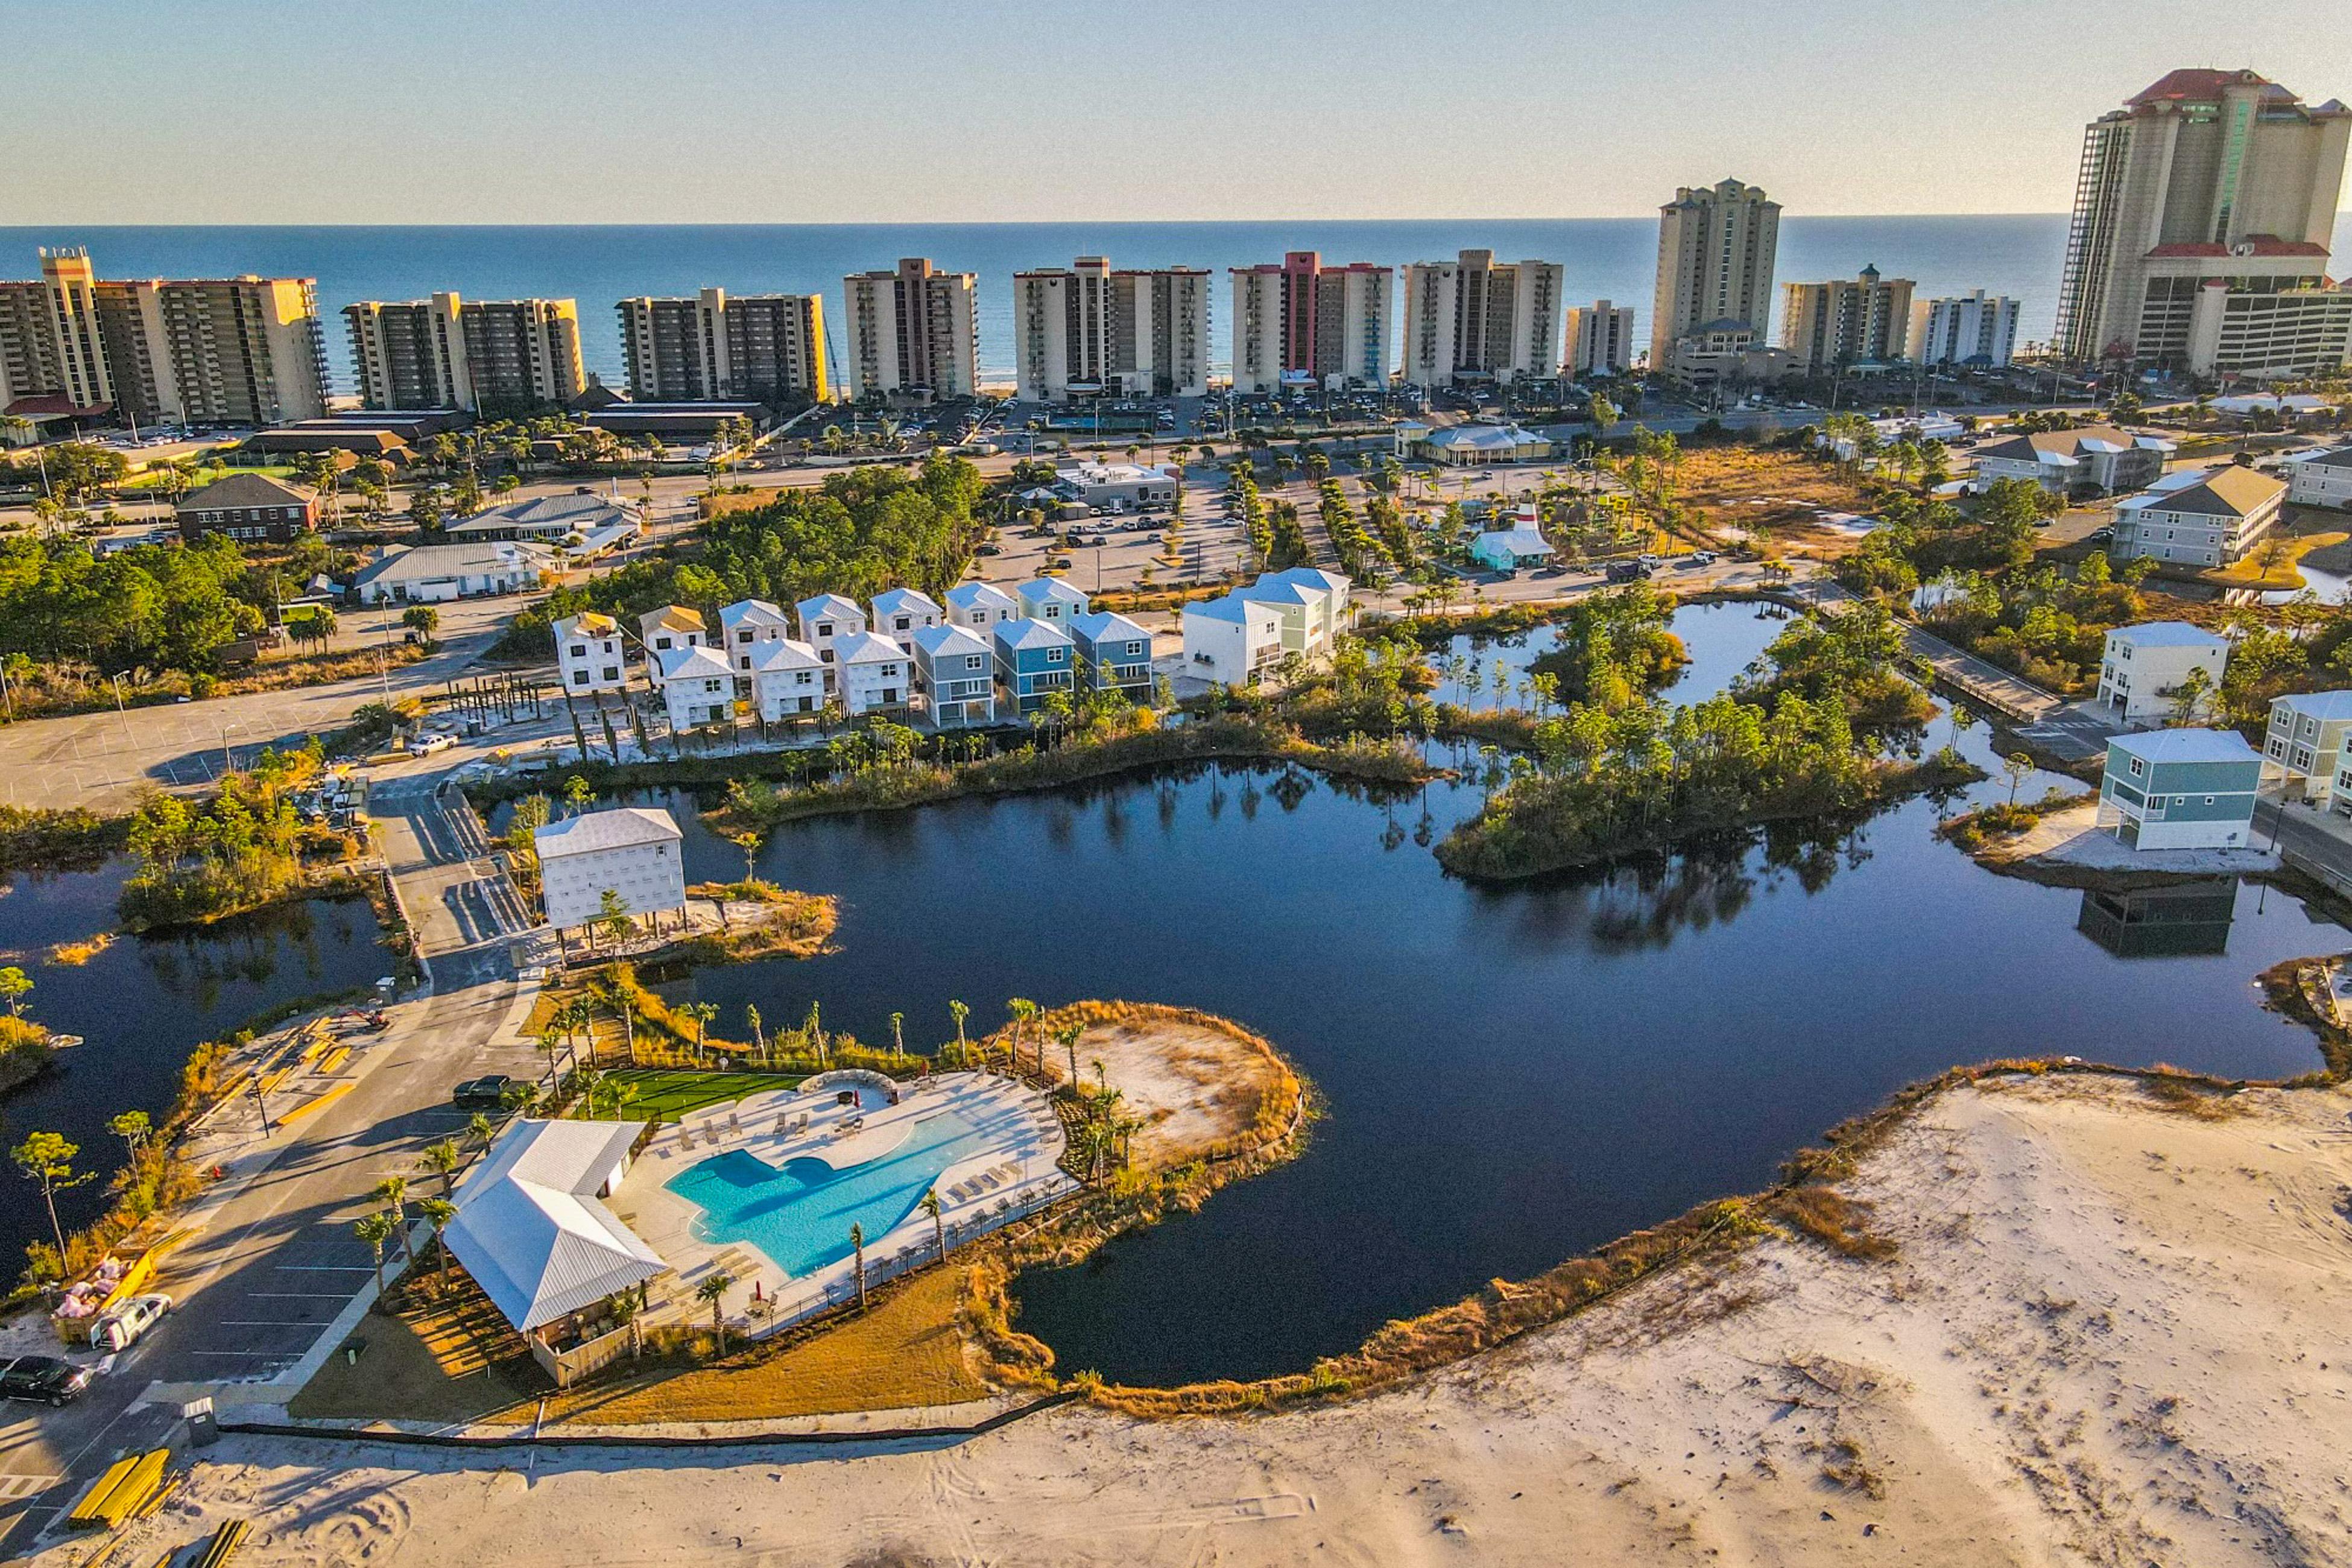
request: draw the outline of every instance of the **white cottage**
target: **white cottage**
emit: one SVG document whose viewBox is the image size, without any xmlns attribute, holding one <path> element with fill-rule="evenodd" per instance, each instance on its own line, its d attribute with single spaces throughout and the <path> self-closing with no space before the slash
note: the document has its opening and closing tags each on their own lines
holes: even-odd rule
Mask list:
<svg viewBox="0 0 2352 1568">
<path fill-rule="evenodd" d="M 656 662 L 656 677 L 673 731 L 682 731 L 730 720 L 734 710 L 734 675 L 724 656 L 718 649 L 700 646 L 674 649 L 657 656 Z"/>
<path fill-rule="evenodd" d="M 842 639 L 868 631 L 866 611 L 852 599 L 827 592 L 799 602 L 795 607 L 802 640 L 814 649 L 829 670 L 837 666 L 836 645 Z M 828 679 L 828 691 L 838 690 L 837 679 Z"/>
<path fill-rule="evenodd" d="M 911 653 L 915 632 L 941 625 L 946 616 L 939 603 L 919 590 L 898 586 L 877 595 L 872 602 L 874 630 Z"/>
<path fill-rule="evenodd" d="M 1284 614 L 1278 605 L 1230 594 L 1218 599 L 1184 606 L 1181 616 L 1184 654 L 1183 673 L 1192 678 L 1226 685 L 1242 685 L 1284 656 Z"/>
<path fill-rule="evenodd" d="M 825 705 L 828 670 L 813 647 L 794 638 L 758 645 L 751 677 L 754 704 L 761 718 L 770 723 L 821 711 Z"/>
<path fill-rule="evenodd" d="M 1016 598 L 987 582 L 965 582 L 950 590 L 946 596 L 948 623 L 970 629 L 986 638 L 993 626 L 1021 617 L 1022 612 Z"/>
<path fill-rule="evenodd" d="M 843 707 L 851 716 L 902 708 L 910 703 L 914 672 L 909 654 L 891 640 L 872 633 L 860 631 L 838 639 L 835 646 L 836 679 Z"/>
<path fill-rule="evenodd" d="M 625 658 L 619 628 L 614 617 L 594 611 L 559 619 L 552 628 L 562 679 L 566 691 L 583 693 L 623 690 L 625 685 Z"/>
<path fill-rule="evenodd" d="M 1015 591 L 1019 605 L 1019 617 L 1042 621 L 1065 630 L 1076 616 L 1087 614 L 1091 605 L 1087 595 L 1059 577 L 1041 577 L 1021 584 Z"/>
<path fill-rule="evenodd" d="M 2195 669 L 2203 671 L 2209 705 L 2221 688 L 2231 645 L 2221 637 L 2188 622 L 2167 621 L 2115 627 L 2106 634 L 2096 700 L 2101 708 L 2126 729 L 2164 724 L 2175 719 L 2182 688 Z"/>
<path fill-rule="evenodd" d="M 766 647 L 788 639 L 793 632 L 790 621 L 780 606 L 766 601 L 749 599 L 724 606 L 720 612 L 720 644 L 736 675 L 739 689 L 748 695 L 760 652 Z"/>
<path fill-rule="evenodd" d="M 635 919 L 684 910 L 686 902 L 681 830 L 667 811 L 625 806 L 583 814 L 536 828 L 533 837 L 541 866 L 542 899 L 549 925 L 559 931 L 589 924 L 602 914 L 604 892 L 616 892 L 626 912 Z"/>
</svg>

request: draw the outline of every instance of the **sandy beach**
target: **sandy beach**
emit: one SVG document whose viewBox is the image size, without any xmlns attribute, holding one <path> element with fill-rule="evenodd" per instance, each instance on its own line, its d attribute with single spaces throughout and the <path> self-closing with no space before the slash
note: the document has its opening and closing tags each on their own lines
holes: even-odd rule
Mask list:
<svg viewBox="0 0 2352 1568">
<path fill-rule="evenodd" d="M 123 1544 L 137 1562 L 241 1513 L 256 1524 L 245 1564 L 1024 1563 L 1823 1563 L 2206 1564 L 2352 1562 L 2352 1353 L 2339 1325 L 2352 1268 L 2350 1095 L 2332 1089 L 2158 1099 L 2127 1079 L 2018 1077 L 1948 1090 L 1924 1104 L 1843 1185 L 1897 1251 L 1875 1263 L 1780 1237 L 1649 1281 L 1591 1311 L 1395 1393 L 1282 1417 L 1148 1423 L 1070 1406 L 970 1441 L 919 1449 L 473 1454 L 231 1436 L 204 1453 L 188 1487 Z M 37 1560 L 79 1563 L 81 1544 Z"/>
</svg>

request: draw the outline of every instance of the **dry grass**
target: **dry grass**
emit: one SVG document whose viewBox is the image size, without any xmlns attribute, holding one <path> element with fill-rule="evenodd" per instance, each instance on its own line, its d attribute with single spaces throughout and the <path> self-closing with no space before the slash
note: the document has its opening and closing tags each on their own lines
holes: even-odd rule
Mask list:
<svg viewBox="0 0 2352 1568">
<path fill-rule="evenodd" d="M 2352 534 L 2345 531 L 2292 522 L 2234 564 L 2199 574 L 2202 581 L 2230 588 L 2255 588 L 2266 591 L 2294 591 L 2306 585 L 2296 563 L 2314 551 L 2345 542 Z"/>
<path fill-rule="evenodd" d="M 2165 1110 L 2205 1121 L 2222 1121 L 2239 1114 L 2242 1108 L 2220 1090 L 2190 1079 L 2153 1073 L 2139 1079 L 2139 1089 L 2145 1097 Z"/>
<path fill-rule="evenodd" d="M 341 1347 L 288 1405 L 289 1414 L 303 1418 L 401 1419 L 454 1422 L 481 1419 L 552 1387 L 525 1346 L 476 1285 L 459 1270 L 452 1270 L 450 1289 L 439 1301 L 406 1300 L 393 1312 L 373 1310 L 346 1345 L 365 1345 L 355 1363 L 347 1363 Z"/>
<path fill-rule="evenodd" d="M 983 1397 L 988 1390 L 971 1368 L 956 1317 L 961 1271 L 934 1268 L 917 1273 L 875 1297 L 870 1310 L 803 1334 L 789 1334 L 713 1364 L 682 1367 L 673 1361 L 618 1381 L 604 1381 L 548 1396 L 547 1421 L 600 1425 L 737 1421 L 954 1404 Z"/>
<path fill-rule="evenodd" d="M 1825 510 L 1869 515 L 1875 504 L 1867 489 L 1830 465 L 1787 451 L 1729 446 L 1685 451 L 1676 471 L 1675 494 L 1684 504 L 1705 512 L 1709 530 L 1731 526 L 1764 532 L 1775 540 L 1822 555 L 1842 554 L 1854 548 L 1859 537 L 1822 526 L 1816 513 Z"/>
<path fill-rule="evenodd" d="M 47 962 L 54 965 L 79 967 L 86 964 L 110 948 L 115 942 L 116 935 L 110 931 L 101 931 L 86 940 L 54 944 L 47 951 Z"/>
<path fill-rule="evenodd" d="M 1849 1198 L 1827 1186 L 1799 1185 L 1776 1194 L 1768 1206 L 1771 1216 L 1847 1258 L 1867 1261 L 1881 1261 L 1893 1257 L 1897 1249 L 1894 1241 L 1867 1229 L 1870 1205 Z"/>
</svg>

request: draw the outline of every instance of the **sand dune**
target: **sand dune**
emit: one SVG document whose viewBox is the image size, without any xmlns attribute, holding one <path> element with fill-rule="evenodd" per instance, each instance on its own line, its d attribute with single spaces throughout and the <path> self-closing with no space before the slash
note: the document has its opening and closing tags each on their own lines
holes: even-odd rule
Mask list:
<svg viewBox="0 0 2352 1568">
<path fill-rule="evenodd" d="M 242 1563 L 786 1564 L 1729 1563 L 2210 1564 L 2352 1562 L 2352 1340 L 2341 1324 L 2352 1277 L 2352 1095 L 2266 1090 L 2178 1110 L 2122 1081 L 2069 1079 L 1954 1089 L 1930 1102 L 1847 1184 L 1901 1249 L 1892 1262 L 1855 1262 L 1805 1241 L 1767 1240 L 1704 1277 L 1687 1270 L 1407 1390 L 1306 1415 L 1152 1425 L 1070 1409 L 929 1452 L 539 1455 L 499 1468 L 431 1452 L 231 1438 L 211 1450 L 184 1493 L 141 1531 L 132 1561 L 241 1511 L 257 1525 Z"/>
</svg>

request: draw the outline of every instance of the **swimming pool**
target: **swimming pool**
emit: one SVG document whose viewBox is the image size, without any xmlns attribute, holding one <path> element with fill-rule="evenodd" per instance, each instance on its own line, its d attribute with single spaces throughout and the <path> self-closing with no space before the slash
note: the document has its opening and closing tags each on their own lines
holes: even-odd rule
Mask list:
<svg viewBox="0 0 2352 1568">
<path fill-rule="evenodd" d="M 907 1218 L 944 1170 L 988 1151 L 990 1141 L 955 1111 L 942 1110 L 917 1121 L 905 1141 L 884 1155 L 838 1172 L 816 1157 L 794 1158 L 777 1169 L 740 1150 L 720 1153 L 693 1165 L 664 1184 L 665 1188 L 701 1211 L 692 1228 L 697 1239 L 714 1246 L 739 1240 L 753 1246 L 793 1278 L 804 1278 L 851 1255 L 851 1225 L 860 1226 L 869 1248 Z"/>
</svg>

